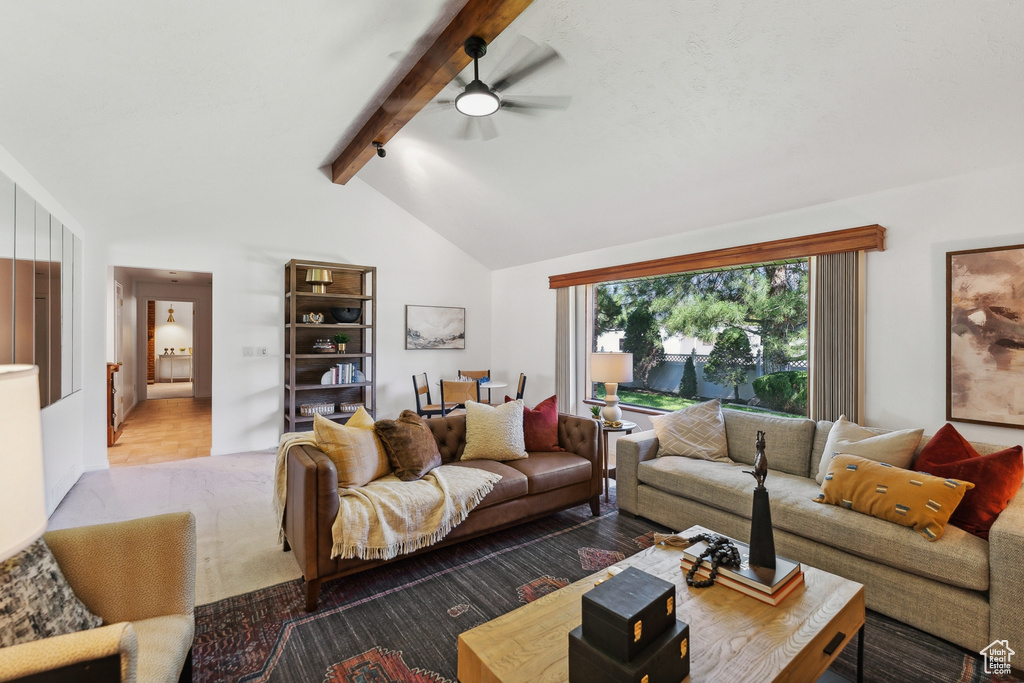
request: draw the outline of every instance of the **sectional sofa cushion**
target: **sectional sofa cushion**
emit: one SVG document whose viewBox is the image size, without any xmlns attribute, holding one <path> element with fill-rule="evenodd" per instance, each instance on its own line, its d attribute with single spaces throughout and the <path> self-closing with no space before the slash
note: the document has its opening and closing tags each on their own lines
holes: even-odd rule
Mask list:
<svg viewBox="0 0 1024 683">
<path fill-rule="evenodd" d="M 718 399 L 694 405 L 671 413 L 650 417 L 655 433 L 659 440 L 659 456 L 679 456 L 716 461 L 730 461 L 726 433 L 725 422 Z"/>
<path fill-rule="evenodd" d="M 732 461 L 753 466 L 754 461 L 756 432 L 761 430 L 766 432 L 766 444 L 765 451 L 770 469 L 802 476 L 808 476 L 808 459 L 815 433 L 815 422 L 808 419 L 782 418 L 727 409 L 722 411 L 725 421 L 729 457 Z"/>
<path fill-rule="evenodd" d="M 493 407 L 473 401 L 466 401 L 466 442 L 461 460 L 486 459 L 501 461 L 509 461 L 528 457 L 525 447 L 523 428 L 523 401 L 519 399 Z"/>
<path fill-rule="evenodd" d="M 950 523 L 987 540 L 991 526 L 1017 493 L 1024 479 L 1024 463 L 1021 446 L 1016 446 L 982 456 L 951 424 L 946 424 L 935 434 L 921 450 L 915 463 L 915 469 L 934 475 L 973 482 L 974 488 L 966 492 L 961 503 L 950 518 Z"/>
<path fill-rule="evenodd" d="M 861 427 L 841 416 L 831 427 L 815 479 L 818 484 L 822 484 L 831 459 L 837 453 L 846 453 L 885 463 L 905 469 L 910 466 L 923 433 L 923 429 L 904 430 L 881 433 Z"/>
<path fill-rule="evenodd" d="M 914 529 L 929 541 L 935 541 L 943 535 L 946 523 L 968 489 L 973 488 L 973 483 L 915 472 L 856 456 L 841 453 L 832 458 L 819 494 L 814 498 L 817 502 L 837 505 Z"/>
<path fill-rule="evenodd" d="M 501 480 L 496 483 L 492 489 L 475 509 L 483 508 L 527 495 L 529 491 L 528 481 L 525 475 L 502 462 L 480 459 L 479 460 L 461 461 L 453 462 L 448 465 L 455 467 L 465 467 L 485 470 L 501 475 Z"/>
<path fill-rule="evenodd" d="M 403 481 L 413 481 L 421 478 L 432 469 L 443 464 L 436 442 L 430 429 L 418 414 L 410 410 L 403 410 L 397 420 L 378 420 L 375 424 L 375 430 L 384 447 L 395 475 Z"/>
<path fill-rule="evenodd" d="M 956 527 L 947 526 L 944 539 L 936 543 L 929 542 L 912 529 L 832 505 L 822 505 L 812 500 L 821 490 L 811 478 L 772 471 L 764 482 L 769 491 L 773 528 L 798 535 L 875 562 L 961 588 L 983 591 L 989 588 L 989 543 Z M 640 483 L 711 508 L 750 519 L 754 479 L 743 471 L 750 469 L 749 465 L 712 462 L 678 457 L 663 457 L 640 462 L 636 473 Z"/>
<path fill-rule="evenodd" d="M 314 433 L 317 448 L 327 454 L 335 464 L 338 475 L 338 486 L 344 488 L 359 487 L 391 472 L 391 466 L 387 454 L 374 429 L 374 420 L 364 408 L 360 407 L 345 424 L 339 424 L 319 415 L 314 415 Z"/>
</svg>

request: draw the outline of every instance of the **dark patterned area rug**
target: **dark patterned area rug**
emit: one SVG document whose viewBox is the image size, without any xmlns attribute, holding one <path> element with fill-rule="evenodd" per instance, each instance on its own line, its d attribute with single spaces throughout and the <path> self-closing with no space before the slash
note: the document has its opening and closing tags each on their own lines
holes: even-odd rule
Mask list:
<svg viewBox="0 0 1024 683">
<path fill-rule="evenodd" d="M 433 683 L 456 680 L 458 634 L 601 569 L 652 544 L 653 531 L 668 531 L 650 521 L 618 515 L 613 500 L 602 506 L 601 516 L 592 517 L 586 505 L 526 525 L 324 584 L 317 612 L 305 613 L 303 581 L 296 580 L 196 608 L 194 681 L 248 681 L 378 683 L 404 682 Z M 865 644 L 865 680 L 893 682 L 945 681 L 961 683 L 1002 679 L 984 677 L 981 659 L 956 647 L 874 613 L 869 613 Z M 853 681 L 856 647 L 849 647 L 838 659 L 832 672 Z"/>
</svg>

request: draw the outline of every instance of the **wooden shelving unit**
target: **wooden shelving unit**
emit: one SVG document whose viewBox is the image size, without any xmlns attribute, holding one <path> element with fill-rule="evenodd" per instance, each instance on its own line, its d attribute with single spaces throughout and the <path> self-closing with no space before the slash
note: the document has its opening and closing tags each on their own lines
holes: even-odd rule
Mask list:
<svg viewBox="0 0 1024 683">
<path fill-rule="evenodd" d="M 335 413 L 323 416 L 335 421 L 345 422 L 355 411 L 338 411 L 339 404 L 361 404 L 375 417 L 376 393 L 376 339 L 375 334 L 376 312 L 376 267 L 292 259 L 285 265 L 285 408 L 284 423 L 285 431 L 309 431 L 314 417 L 301 415 L 301 406 L 308 404 L 334 403 Z M 321 378 L 336 364 L 353 362 L 364 375 L 364 381 L 324 385 Z M 318 339 L 332 340 L 341 331 L 350 337 L 344 353 L 322 353 L 314 351 L 313 346 Z M 326 293 L 313 293 L 311 284 L 305 281 L 308 269 L 326 269 L 332 272 L 333 282 L 326 285 Z M 361 316 L 354 323 L 337 323 L 331 315 L 330 307 L 361 307 Z M 321 325 L 303 321 L 303 316 L 321 312 L 325 318 Z"/>
</svg>

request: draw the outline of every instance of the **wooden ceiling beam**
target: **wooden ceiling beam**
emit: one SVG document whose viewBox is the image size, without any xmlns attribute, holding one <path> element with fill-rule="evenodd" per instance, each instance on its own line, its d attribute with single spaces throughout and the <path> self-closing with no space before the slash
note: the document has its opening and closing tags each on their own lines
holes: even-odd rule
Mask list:
<svg viewBox="0 0 1024 683">
<path fill-rule="evenodd" d="M 385 144 L 465 68 L 471 61 L 462 48 L 467 37 L 479 36 L 489 44 L 531 4 L 533 0 L 469 0 L 423 55 L 348 143 L 332 165 L 332 180 L 338 184 L 346 184 L 376 153 L 373 142 Z"/>
</svg>

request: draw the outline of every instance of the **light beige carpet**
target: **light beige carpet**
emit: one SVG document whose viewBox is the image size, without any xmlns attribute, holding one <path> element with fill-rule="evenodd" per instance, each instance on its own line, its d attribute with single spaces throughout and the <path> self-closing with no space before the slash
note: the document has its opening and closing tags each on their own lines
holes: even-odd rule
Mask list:
<svg viewBox="0 0 1024 683">
<path fill-rule="evenodd" d="M 203 604 L 300 577 L 301 573 L 291 551 L 285 554 L 277 542 L 277 532 L 272 502 L 274 451 L 264 451 L 137 466 L 84 474 L 61 503 L 50 519 L 49 530 L 122 520 L 189 509 L 196 515 L 197 548 L 196 603 Z"/>
</svg>

